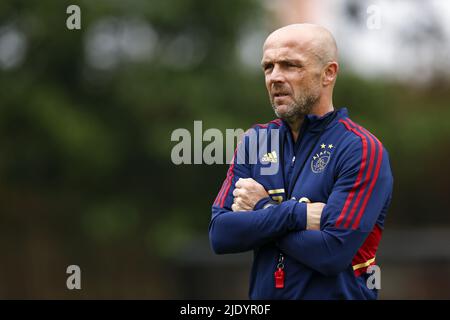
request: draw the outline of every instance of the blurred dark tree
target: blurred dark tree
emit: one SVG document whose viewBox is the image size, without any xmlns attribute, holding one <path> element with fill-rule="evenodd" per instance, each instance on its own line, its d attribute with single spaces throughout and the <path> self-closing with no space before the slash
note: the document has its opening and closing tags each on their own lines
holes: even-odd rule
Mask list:
<svg viewBox="0 0 450 320">
<path fill-rule="evenodd" d="M 222 127 L 249 126 L 245 121 L 263 101 L 264 93 L 257 89 L 258 79 L 239 70 L 235 47 L 242 24 L 260 11 L 258 1 L 204 1 L 69 1 L 44 1 L 33 3 L 25 1 L 5 1 L 0 4 L 1 27 L 23 34 L 27 42 L 24 61 L 16 67 L 3 69 L 0 80 L 0 135 L 1 155 L 0 164 L 2 207 L 2 245 L 9 247 L 2 251 L 11 263 L 3 265 L 6 284 L 4 296 L 33 296 L 40 291 L 25 282 L 57 271 L 64 280 L 64 267 L 72 263 L 90 266 L 86 277 L 95 277 L 103 272 L 104 276 L 94 280 L 99 285 L 91 293 L 100 295 L 109 288 L 103 284 L 121 269 L 129 268 L 132 272 L 157 270 L 158 256 L 169 256 L 196 232 L 205 233 L 209 218 L 209 206 L 222 174 L 221 169 L 198 166 L 175 166 L 170 162 L 171 132 L 178 127 L 191 128 L 194 120 L 204 120 L 205 125 Z M 82 29 L 70 31 L 66 27 L 66 9 L 69 4 L 78 4 L 81 9 Z M 46 284 L 50 292 L 64 292 L 63 283 Z M 25 271 L 35 263 L 51 270 L 39 270 L 32 274 Z M 148 285 L 146 296 L 157 295 L 158 285 Z M 250 106 L 244 113 L 247 117 L 235 116 L 243 111 L 242 103 Z M 12 283 L 22 277 L 22 283 Z M 24 294 L 23 287 L 31 291 Z"/>
</svg>

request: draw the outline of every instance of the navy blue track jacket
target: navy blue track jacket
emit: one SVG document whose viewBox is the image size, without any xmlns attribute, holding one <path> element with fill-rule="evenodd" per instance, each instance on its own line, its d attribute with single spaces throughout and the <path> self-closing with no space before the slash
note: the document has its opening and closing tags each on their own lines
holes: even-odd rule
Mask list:
<svg viewBox="0 0 450 320">
<path fill-rule="evenodd" d="M 212 217 L 209 228 L 211 246 L 216 254 L 235 253 L 253 250 L 254 258 L 251 274 L 249 295 L 250 299 L 377 299 L 377 290 L 368 288 L 366 282 L 370 274 L 366 272 L 368 266 L 375 264 L 375 257 L 392 193 L 393 181 L 387 152 L 375 136 L 349 119 L 347 109 L 343 108 L 322 117 L 311 115 L 305 117 L 299 136 L 295 144 L 288 124 L 279 119 L 254 127 L 260 145 L 269 150 L 254 163 L 236 161 L 236 151 L 222 186 L 212 206 Z M 252 211 L 233 212 L 231 209 L 235 184 L 239 178 L 252 178 L 264 186 L 270 197 L 260 200 Z M 306 230 L 306 201 L 326 203 L 321 216 L 320 230 Z M 274 276 L 280 253 L 284 255 L 284 288 L 276 288 Z M 247 161 L 252 155 L 247 133 L 237 149 L 242 148 Z M 269 131 L 278 129 L 281 148 L 272 148 Z M 263 174 L 262 168 L 279 163 L 281 168 L 274 174 Z M 270 201 L 276 200 L 278 204 L 262 209 Z"/>
</svg>

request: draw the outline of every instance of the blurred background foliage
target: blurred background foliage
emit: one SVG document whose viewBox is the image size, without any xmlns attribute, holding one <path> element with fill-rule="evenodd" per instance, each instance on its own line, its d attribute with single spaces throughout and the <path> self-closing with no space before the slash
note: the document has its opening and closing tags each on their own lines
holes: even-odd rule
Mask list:
<svg viewBox="0 0 450 320">
<path fill-rule="evenodd" d="M 4 1 L 0 3 L 0 187 L 1 202 L 0 225 L 0 298 L 168 298 L 189 297 L 189 292 L 180 294 L 176 281 L 176 258 L 188 244 L 197 243 L 203 248 L 208 248 L 207 232 L 211 205 L 226 173 L 227 165 L 173 165 L 169 153 L 176 143 L 170 141 L 171 132 L 177 128 L 186 128 L 193 133 L 193 120 L 203 120 L 203 128 L 249 128 L 252 124 L 270 121 L 274 117 L 265 91 L 262 71 L 244 64 L 239 53 L 243 33 L 249 24 L 270 30 L 276 26 L 259 0 L 216 1 L 198 0 L 168 1 Z M 450 96 L 448 79 L 438 79 L 420 87 L 384 78 L 364 78 L 353 73 L 343 61 L 335 92 L 335 106 L 348 107 L 352 118 L 376 134 L 389 151 L 395 179 L 394 199 L 387 220 L 387 229 L 398 227 L 450 226 L 448 186 Z M 84 288 L 79 292 L 69 292 L 65 287 L 65 268 L 71 264 L 81 265 Z M 82 29 L 70 31 L 66 27 L 66 6 L 77 3 L 81 7 Z M 259 55 L 253 57 L 257 65 L 261 59 Z"/>
</svg>

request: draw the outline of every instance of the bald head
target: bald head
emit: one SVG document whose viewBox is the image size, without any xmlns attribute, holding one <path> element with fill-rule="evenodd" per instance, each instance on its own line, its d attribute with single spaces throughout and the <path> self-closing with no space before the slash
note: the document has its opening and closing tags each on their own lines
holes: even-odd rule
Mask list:
<svg viewBox="0 0 450 320">
<path fill-rule="evenodd" d="M 330 31 L 321 26 L 313 24 L 292 24 L 276 30 L 269 35 L 264 44 L 263 50 L 284 46 L 292 47 L 305 54 L 310 54 L 317 58 L 322 64 L 332 61 L 337 61 L 338 57 L 337 50 L 337 46 L 334 38 Z"/>
</svg>

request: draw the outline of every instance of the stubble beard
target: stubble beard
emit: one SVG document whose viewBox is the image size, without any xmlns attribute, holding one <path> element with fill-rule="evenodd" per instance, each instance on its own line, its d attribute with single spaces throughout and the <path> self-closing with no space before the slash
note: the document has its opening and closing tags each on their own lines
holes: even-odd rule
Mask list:
<svg viewBox="0 0 450 320">
<path fill-rule="evenodd" d="M 298 97 L 293 102 L 288 105 L 289 107 L 287 111 L 283 112 L 279 112 L 276 105 L 272 99 L 272 107 L 277 117 L 282 119 L 288 122 L 292 122 L 298 119 L 303 119 L 306 115 L 310 114 L 314 106 L 318 101 L 321 95 L 317 93 L 311 93 L 311 94 Z"/>
</svg>

